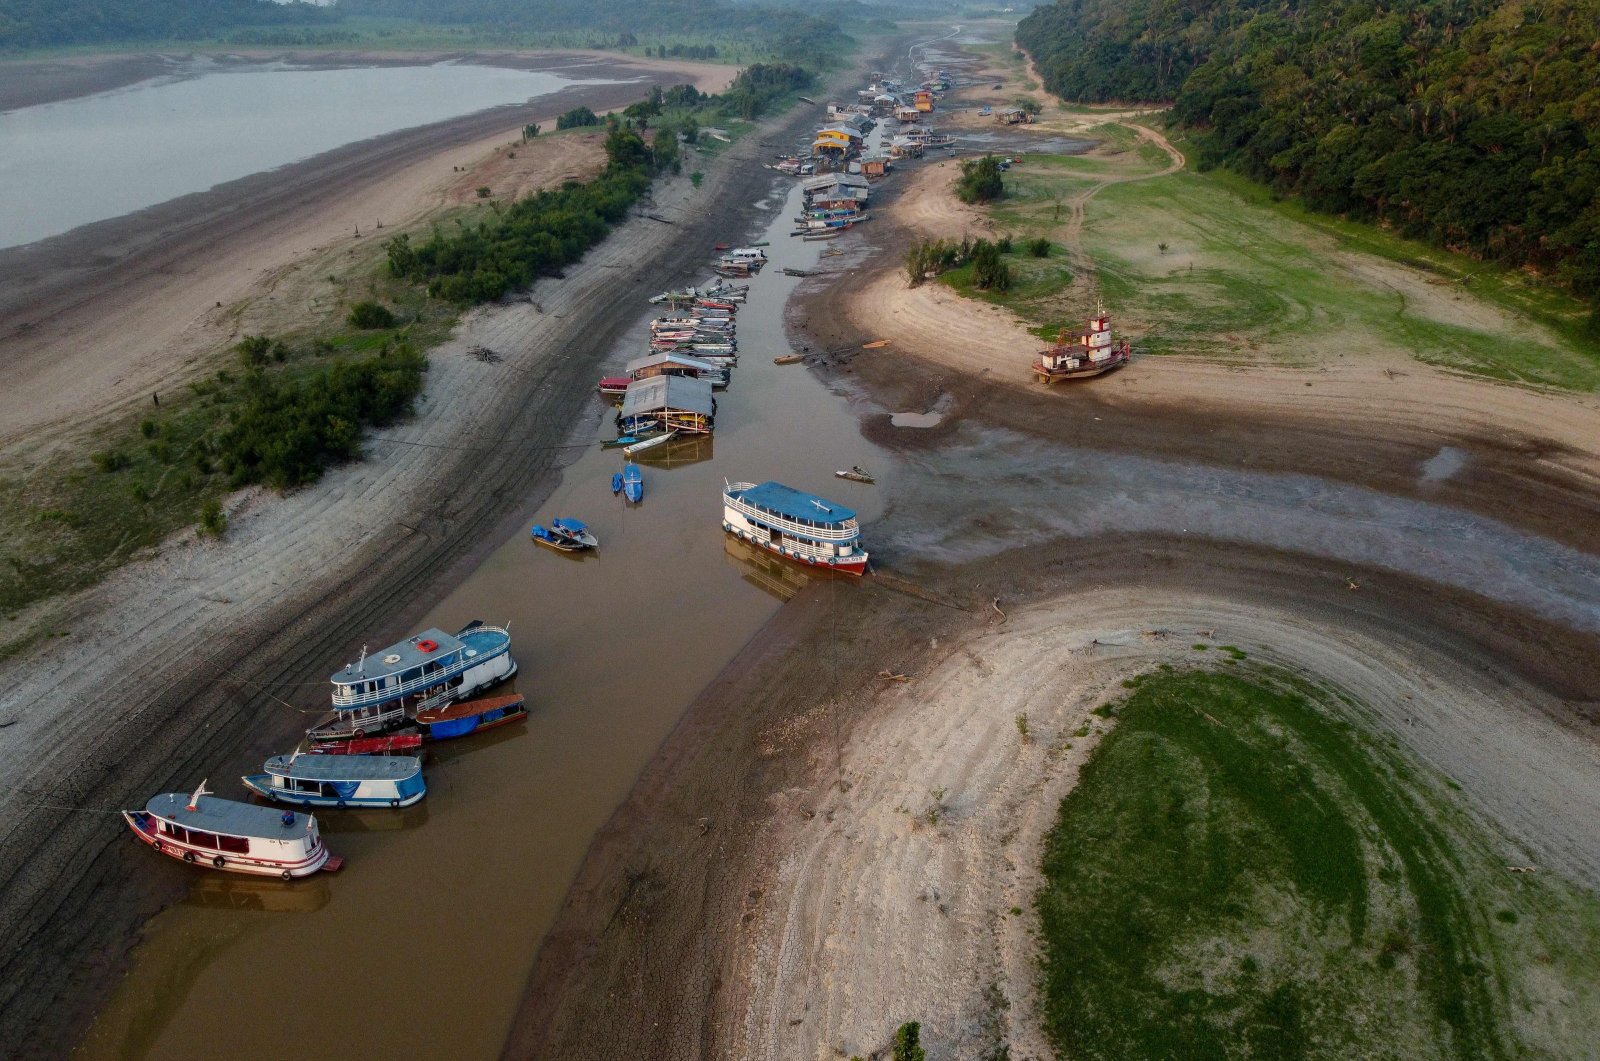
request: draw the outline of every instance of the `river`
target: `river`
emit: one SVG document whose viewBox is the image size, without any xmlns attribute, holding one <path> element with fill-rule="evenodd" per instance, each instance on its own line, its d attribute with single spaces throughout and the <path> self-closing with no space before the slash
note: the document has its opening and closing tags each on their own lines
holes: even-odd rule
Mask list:
<svg viewBox="0 0 1600 1061">
<path fill-rule="evenodd" d="M 797 280 L 781 274 L 781 267 L 816 268 L 827 244 L 788 239 L 800 189 L 781 178 L 768 202 L 784 204 L 764 234 L 771 258 L 737 317 L 741 359 L 728 390 L 719 392 L 715 440 L 674 446 L 663 456 L 640 454 L 646 488 L 642 505 L 628 506 L 609 489 L 621 452 L 593 446 L 568 468 L 553 495 L 425 620 L 451 630 L 474 618 L 510 625 L 521 670 L 514 686 L 531 700 L 528 722 L 439 749 L 427 766 L 428 797 L 406 813 L 321 813 L 330 848 L 349 859 L 340 875 L 289 885 L 195 874 L 191 899 L 150 923 L 129 974 L 79 1050 L 83 1058 L 279 1057 L 314 1042 L 317 1056 L 481 1058 L 498 1054 L 538 947 L 591 840 L 692 700 L 808 575 L 771 558 L 745 555 L 720 529 L 722 480 L 780 480 L 856 507 L 867 526 L 880 512 L 877 488 L 835 479 L 834 469 L 881 464 L 847 405 L 801 365 L 775 366 L 772 357 L 787 352 L 782 309 Z M 532 544 L 525 527 L 558 515 L 584 519 L 602 540 L 598 554 L 574 560 Z M 605 360 L 610 375 L 644 350 L 651 311 L 641 300 L 639 325 Z M 593 441 L 611 436 L 610 410 L 596 403 L 580 434 Z M 241 797 L 238 782 L 212 781 L 223 795 Z M 188 872 L 153 857 L 150 872 Z M 329 674 L 347 661 L 328 658 Z"/>
<path fill-rule="evenodd" d="M 182 75 L 143 82 L 119 90 L 0 113 L 0 247 L 22 245 L 310 157 L 356 141 L 548 95 L 574 85 L 612 84 L 607 80 L 575 80 L 549 73 L 456 63 L 410 66 L 310 68 L 278 62 L 243 65 L 198 59 L 187 64 Z"/>
</svg>

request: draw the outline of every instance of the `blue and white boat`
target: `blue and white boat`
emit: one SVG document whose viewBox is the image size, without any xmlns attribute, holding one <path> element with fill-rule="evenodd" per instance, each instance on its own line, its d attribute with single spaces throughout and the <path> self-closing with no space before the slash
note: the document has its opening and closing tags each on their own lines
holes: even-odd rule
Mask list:
<svg viewBox="0 0 1600 1061">
<path fill-rule="evenodd" d="M 623 474 L 623 489 L 627 501 L 633 503 L 642 501 L 643 491 L 642 473 L 637 465 L 630 463 L 625 466 Z"/>
<path fill-rule="evenodd" d="M 592 533 L 584 523 L 575 519 L 555 518 L 548 527 L 538 523 L 531 528 L 531 537 L 535 542 L 563 552 L 576 552 L 595 548 L 600 544 L 597 536 Z"/>
<path fill-rule="evenodd" d="M 332 675 L 334 719 L 307 731 L 313 741 L 342 740 L 378 735 L 408 724 L 418 711 L 471 697 L 517 674 L 517 665 L 510 653 L 509 630 L 475 621 L 452 636 L 434 627 L 368 656 L 364 649 L 360 659 Z"/>
<path fill-rule="evenodd" d="M 420 759 L 413 756 L 333 756 L 308 754 L 274 756 L 265 762 L 264 773 L 244 776 L 242 781 L 251 791 L 276 802 L 309 807 L 407 807 L 421 800 L 426 791 Z"/>
<path fill-rule="evenodd" d="M 852 509 L 770 480 L 763 484 L 737 483 L 726 486 L 724 493 L 724 530 L 759 548 L 813 567 L 821 567 L 859 576 L 865 572 L 869 555 L 861 547 L 861 533 L 856 514 Z"/>
</svg>

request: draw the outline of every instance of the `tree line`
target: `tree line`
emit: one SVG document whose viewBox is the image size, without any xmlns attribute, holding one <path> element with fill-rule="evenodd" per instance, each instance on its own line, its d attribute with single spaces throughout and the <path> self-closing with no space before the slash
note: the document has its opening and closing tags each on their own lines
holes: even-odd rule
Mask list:
<svg viewBox="0 0 1600 1061">
<path fill-rule="evenodd" d="M 1070 101 L 1172 101 L 1176 121 L 1197 133 L 1200 167 L 1226 166 L 1303 200 L 1312 209 L 1390 225 L 1402 234 L 1505 263 L 1532 267 L 1593 302 L 1590 328 L 1600 333 L 1600 47 L 1600 0 L 1305 0 L 1292 6 L 1255 0 L 1064 0 L 1038 9 L 1019 25 L 1017 41 L 1031 52 L 1047 88 Z"/>
<path fill-rule="evenodd" d="M 242 27 L 325 25 L 336 20 L 330 10 L 307 3 L 276 3 L 269 0 L 89 0 L 0 0 L 0 50 L 118 41 L 209 39 Z"/>
</svg>

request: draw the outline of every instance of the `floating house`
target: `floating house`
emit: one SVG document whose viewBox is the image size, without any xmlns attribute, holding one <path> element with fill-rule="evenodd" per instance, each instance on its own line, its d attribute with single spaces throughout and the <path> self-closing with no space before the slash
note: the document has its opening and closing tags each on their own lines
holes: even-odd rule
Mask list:
<svg viewBox="0 0 1600 1061">
<path fill-rule="evenodd" d="M 930 89 L 922 88 L 916 91 L 914 97 L 914 106 L 917 111 L 923 113 L 931 113 L 934 109 L 934 94 Z"/>
<path fill-rule="evenodd" d="M 861 174 L 868 178 L 879 178 L 885 176 L 890 168 L 890 157 L 883 154 L 864 155 L 860 160 Z"/>
<path fill-rule="evenodd" d="M 265 761 L 264 773 L 244 776 L 242 780 L 246 787 L 260 796 L 277 802 L 300 806 L 378 807 L 400 808 L 413 805 L 424 797 L 426 791 L 420 759 L 414 756 L 342 755 L 277 755 Z"/>
<path fill-rule="evenodd" d="M 908 124 L 915 123 L 920 120 L 922 112 L 913 106 L 900 105 L 895 108 L 894 117 L 903 124 Z"/>
<path fill-rule="evenodd" d="M 996 118 L 1001 124 L 1010 125 L 1031 123 L 1032 119 L 1027 112 L 1019 108 L 1007 108 L 996 113 Z"/>
<path fill-rule="evenodd" d="M 854 510 L 770 480 L 764 484 L 737 483 L 727 486 L 723 494 L 725 531 L 756 547 L 812 567 L 820 567 L 856 575 L 864 574 L 869 555 L 861 549 L 860 528 Z"/>
<path fill-rule="evenodd" d="M 660 352 L 632 360 L 625 367 L 632 380 L 637 381 L 660 376 L 678 376 L 704 380 L 711 383 L 714 389 L 722 389 L 728 385 L 729 377 L 725 368 L 720 368 L 708 361 L 673 352 Z"/>
<path fill-rule="evenodd" d="M 716 405 L 711 383 L 703 380 L 672 375 L 660 375 L 636 381 L 629 386 L 617 419 L 618 433 L 639 437 L 663 431 L 675 431 L 685 434 L 706 434 L 713 430 Z"/>
</svg>

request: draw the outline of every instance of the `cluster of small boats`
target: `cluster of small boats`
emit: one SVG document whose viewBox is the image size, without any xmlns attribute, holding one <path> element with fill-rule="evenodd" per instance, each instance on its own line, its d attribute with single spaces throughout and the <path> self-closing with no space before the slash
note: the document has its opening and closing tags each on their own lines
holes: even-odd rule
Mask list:
<svg viewBox="0 0 1600 1061">
<path fill-rule="evenodd" d="M 167 793 L 154 796 L 142 810 L 122 812 L 134 835 L 157 852 L 187 863 L 235 873 L 291 879 L 342 868 L 343 860 L 326 849 L 311 808 L 402 808 L 416 804 L 427 794 L 420 750 L 425 743 L 468 736 L 526 718 L 527 706 L 521 694 L 481 697 L 477 694 L 516 675 L 509 630 L 475 621 L 453 635 L 432 628 L 347 666 L 331 676 L 333 718 L 307 731 L 310 748 L 267 758 L 261 772 L 244 776 L 241 783 L 254 795 L 289 808 L 281 810 L 215 796 L 202 783 L 193 794 Z"/>
</svg>

